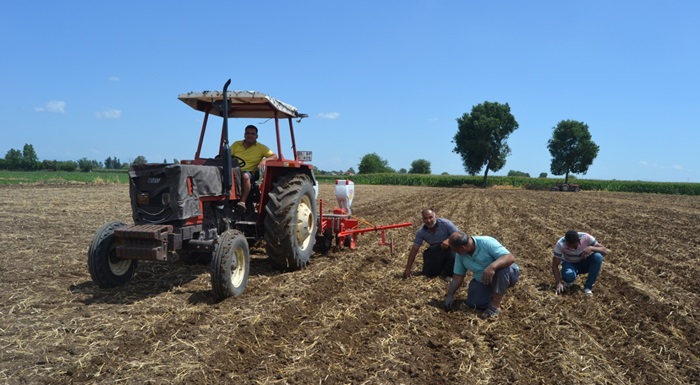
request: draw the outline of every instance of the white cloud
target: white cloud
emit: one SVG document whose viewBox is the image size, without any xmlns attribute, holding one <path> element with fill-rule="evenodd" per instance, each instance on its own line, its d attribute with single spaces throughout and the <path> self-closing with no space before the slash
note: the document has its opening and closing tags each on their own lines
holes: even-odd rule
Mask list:
<svg viewBox="0 0 700 385">
<path fill-rule="evenodd" d="M 433 122 L 435 122 L 439 120 L 438 117 L 431 117 L 433 118 L 429 118 L 428 121 Z"/>
<path fill-rule="evenodd" d="M 639 164 L 646 167 L 647 166 L 656 169 L 664 169 L 665 167 L 655 162 L 652 162 L 650 163 L 646 161 L 640 161 Z"/>
<path fill-rule="evenodd" d="M 639 161 L 639 165 L 646 167 L 650 167 L 654 169 L 659 169 L 661 170 L 670 168 L 676 170 L 685 170 L 683 166 L 679 164 L 675 164 L 669 167 L 669 166 L 662 165 L 657 163 L 658 162 L 652 162 L 650 163 L 646 161 Z"/>
<path fill-rule="evenodd" d="M 318 116 L 319 118 L 324 119 L 335 119 L 339 117 L 340 115 L 340 113 L 335 112 L 332 112 L 328 113 L 319 113 Z"/>
<path fill-rule="evenodd" d="M 96 114 L 97 118 L 112 119 L 116 119 L 120 118 L 122 114 L 122 110 L 112 109 L 108 109 L 100 112 L 96 112 Z"/>
<path fill-rule="evenodd" d="M 65 113 L 65 109 L 66 103 L 62 101 L 49 101 L 42 107 L 34 107 L 35 111 L 40 112 Z"/>
<path fill-rule="evenodd" d="M 119 82 L 120 80 L 121 79 L 117 76 L 111 76 L 107 79 L 110 81 Z"/>
</svg>

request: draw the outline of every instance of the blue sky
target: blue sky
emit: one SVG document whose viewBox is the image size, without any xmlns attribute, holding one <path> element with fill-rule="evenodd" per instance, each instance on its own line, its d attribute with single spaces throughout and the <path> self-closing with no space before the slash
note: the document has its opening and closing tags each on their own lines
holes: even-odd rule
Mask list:
<svg viewBox="0 0 700 385">
<path fill-rule="evenodd" d="M 84 157 L 102 162 L 109 156 L 128 162 L 142 154 L 149 162 L 193 158 L 203 116 L 176 99 L 181 92 L 220 89 L 230 77 L 231 89 L 260 91 L 293 105 L 310 117 L 295 126 L 297 148 L 313 151 L 313 164 L 324 170 L 356 169 L 363 155 L 376 152 L 395 169 L 408 168 L 415 159 L 430 160 L 433 173 L 465 174 L 461 159 L 453 150 L 458 118 L 483 101 L 508 103 L 520 127 L 507 140 L 512 152 L 499 176 L 515 169 L 536 176 L 549 170 L 551 157 L 545 145 L 558 121 L 572 119 L 586 123 L 601 151 L 584 178 L 601 179 L 700 182 L 700 165 L 697 147 L 700 133 L 700 1 L 457 1 L 278 1 L 256 2 L 212 1 L 124 1 L 116 2 L 99 1 L 62 1 L 4 2 L 0 9 L 0 133 L 0 155 L 32 143 L 40 159 L 77 160 Z M 260 141 L 274 148 L 274 125 L 260 120 Z M 242 139 L 244 121 L 231 121 L 231 140 Z"/>
</svg>

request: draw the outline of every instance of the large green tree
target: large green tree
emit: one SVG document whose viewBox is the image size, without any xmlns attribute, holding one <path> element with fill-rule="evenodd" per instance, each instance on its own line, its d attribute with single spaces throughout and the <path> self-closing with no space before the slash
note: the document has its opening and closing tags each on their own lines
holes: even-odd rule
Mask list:
<svg viewBox="0 0 700 385">
<path fill-rule="evenodd" d="M 393 172 L 395 171 L 388 166 L 388 162 L 375 153 L 371 153 L 363 156 L 358 166 L 358 172 L 362 174 L 377 173 L 382 173 Z"/>
<path fill-rule="evenodd" d="M 489 170 L 496 172 L 505 166 L 506 160 L 511 151 L 507 143 L 508 136 L 519 127 L 517 122 L 511 113 L 508 103 L 504 104 L 486 101 L 473 107 L 471 113 L 465 113 L 462 117 L 457 119 L 458 125 L 458 131 L 455 135 L 453 140 L 455 147 L 453 151 L 461 156 L 465 170 L 470 175 L 476 175 L 485 166 L 485 170 L 483 183 L 486 184 Z"/>
<path fill-rule="evenodd" d="M 29 171 L 37 170 L 40 166 L 37 154 L 32 144 L 25 144 L 23 148 L 22 159 L 22 169 Z"/>
<path fill-rule="evenodd" d="M 6 153 L 5 158 L 5 165 L 6 169 L 11 170 L 21 170 L 22 164 L 22 154 L 20 150 L 15 149 L 11 149 Z"/>
<path fill-rule="evenodd" d="M 423 159 L 416 159 L 418 160 L 415 160 L 411 163 L 411 167 L 408 172 L 408 173 L 415 174 L 431 174 L 431 162 L 427 160 Z"/>
<path fill-rule="evenodd" d="M 550 171 L 555 175 L 565 175 L 565 183 L 568 183 L 569 173 L 577 173 L 586 174 L 590 165 L 597 156 L 600 147 L 592 141 L 588 126 L 585 123 L 573 120 L 561 120 L 553 130 L 552 138 L 548 140 L 547 146 L 552 157 Z"/>
</svg>

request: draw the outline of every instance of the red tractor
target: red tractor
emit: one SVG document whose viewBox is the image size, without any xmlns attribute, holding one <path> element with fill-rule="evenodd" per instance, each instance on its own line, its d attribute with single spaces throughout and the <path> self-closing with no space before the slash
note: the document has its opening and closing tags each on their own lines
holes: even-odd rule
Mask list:
<svg viewBox="0 0 700 385">
<path fill-rule="evenodd" d="M 262 93 L 251 91 L 228 91 L 229 80 L 221 91 L 190 92 L 177 96 L 181 101 L 204 114 L 197 150 L 193 159 L 174 164 L 153 164 L 133 165 L 129 170 L 131 207 L 134 225 L 117 222 L 106 223 L 95 233 L 88 250 L 88 268 L 93 281 L 103 288 L 111 288 L 125 284 L 132 278 L 139 260 L 168 261 L 197 258 L 211 259 L 211 283 L 215 297 L 219 300 L 242 294 L 248 279 L 250 263 L 249 246 L 263 239 L 268 257 L 275 267 L 285 270 L 294 270 L 304 267 L 311 257 L 318 227 L 316 200 L 318 189 L 309 152 L 297 151 L 292 120 L 300 121 L 308 115 L 298 113 L 296 108 Z M 229 117 L 247 119 L 268 119 L 274 122 L 277 140 L 277 160 L 268 161 L 260 182 L 254 184 L 245 210 L 239 209 L 241 172 L 237 159 L 231 156 L 228 129 Z M 213 116 L 222 118 L 219 145 L 213 158 L 201 157 L 208 120 Z M 280 124 L 288 121 L 293 158 L 285 158 L 280 137 Z"/>
</svg>

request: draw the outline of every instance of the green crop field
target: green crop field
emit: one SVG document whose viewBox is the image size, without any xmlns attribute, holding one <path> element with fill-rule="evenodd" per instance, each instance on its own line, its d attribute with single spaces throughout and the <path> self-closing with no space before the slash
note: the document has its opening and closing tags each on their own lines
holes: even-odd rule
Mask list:
<svg viewBox="0 0 700 385">
<path fill-rule="evenodd" d="M 104 171 L 82 172 L 70 172 L 32 171 L 10 171 L 0 170 L 0 185 L 25 184 L 73 184 L 77 183 L 88 184 L 109 184 L 128 183 L 128 175 L 126 171 Z"/>
<path fill-rule="evenodd" d="M 421 186 L 436 187 L 459 187 L 467 185 L 483 186 L 483 176 L 432 175 L 412 174 L 362 174 L 349 177 L 343 176 L 316 176 L 321 181 L 331 181 L 347 178 L 353 180 L 356 184 Z M 700 183 L 651 182 L 637 181 L 570 179 L 569 183 L 578 183 L 583 191 L 600 191 L 667 194 L 680 195 L 700 195 Z M 491 176 L 487 177 L 487 187 L 500 186 L 538 190 L 546 190 L 555 184 L 563 182 L 563 178 L 530 178 L 524 177 Z"/>
<path fill-rule="evenodd" d="M 357 184 L 444 187 L 483 186 L 483 176 L 403 174 L 391 174 L 360 174 L 351 176 L 331 175 L 315 175 L 320 183 L 332 183 L 337 179 L 351 179 Z M 0 171 L 0 185 L 23 184 L 70 184 L 74 183 L 95 184 L 111 184 L 128 183 L 128 173 L 124 170 L 108 171 L 103 170 L 90 172 L 53 172 L 39 171 L 33 172 L 11 171 Z M 676 195 L 700 195 L 700 183 L 666 182 L 577 179 L 568 181 L 572 183 L 578 183 L 583 191 L 600 191 L 667 194 Z M 487 181 L 487 187 L 502 186 L 517 188 L 540 190 L 546 190 L 555 184 L 563 182 L 563 178 L 537 178 L 498 176 L 488 176 Z"/>
</svg>

